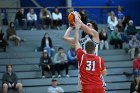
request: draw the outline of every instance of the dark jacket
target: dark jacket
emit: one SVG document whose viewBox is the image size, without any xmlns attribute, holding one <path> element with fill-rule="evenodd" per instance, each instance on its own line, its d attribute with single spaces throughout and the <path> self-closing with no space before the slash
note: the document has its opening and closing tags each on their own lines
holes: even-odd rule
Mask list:
<svg viewBox="0 0 140 93">
<path fill-rule="evenodd" d="M 126 31 L 127 35 L 135 35 L 137 32 L 135 26 L 128 26 Z"/>
<path fill-rule="evenodd" d="M 48 65 L 52 65 L 52 61 L 50 57 L 49 56 L 46 58 L 44 58 L 43 55 L 40 59 L 39 67 L 40 66 L 44 68 Z"/>
<path fill-rule="evenodd" d="M 14 28 L 13 30 L 10 28 L 8 28 L 7 31 L 7 40 L 9 40 L 9 37 L 13 35 L 16 35 L 16 30 Z"/>
<path fill-rule="evenodd" d="M 103 34 L 103 33 L 100 32 L 99 35 L 100 40 L 102 40 L 106 41 L 108 38 L 107 32 L 105 37 Z"/>
<path fill-rule="evenodd" d="M 18 11 L 16 14 L 15 19 L 18 19 L 18 21 L 22 21 L 22 19 L 26 19 L 26 16 Z"/>
<path fill-rule="evenodd" d="M 41 48 L 42 52 L 45 46 L 46 48 L 46 43 L 45 39 L 46 41 L 45 37 L 43 37 L 41 43 Z M 50 48 L 53 48 L 52 41 L 50 37 L 48 37 L 49 45 Z"/>
<path fill-rule="evenodd" d="M 4 38 L 4 33 L 2 33 L 4 32 L 0 33 L 0 40 L 3 40 Z"/>
<path fill-rule="evenodd" d="M 4 83 L 9 84 L 7 83 L 14 84 L 12 83 L 16 84 L 17 82 L 17 77 L 15 73 L 13 71 L 10 77 L 10 74 L 7 72 L 3 74 L 2 81 L 3 85 Z"/>
</svg>

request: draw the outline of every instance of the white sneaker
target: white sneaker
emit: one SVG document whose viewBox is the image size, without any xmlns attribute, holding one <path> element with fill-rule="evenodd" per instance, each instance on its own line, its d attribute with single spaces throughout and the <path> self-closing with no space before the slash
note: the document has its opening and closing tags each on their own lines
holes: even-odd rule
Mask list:
<svg viewBox="0 0 140 93">
<path fill-rule="evenodd" d="M 45 78 L 45 76 L 42 76 L 42 78 Z"/>
<path fill-rule="evenodd" d="M 68 74 L 65 76 L 69 78 L 70 77 Z"/>
<path fill-rule="evenodd" d="M 57 76 L 53 75 L 52 78 L 55 78 Z"/>
<path fill-rule="evenodd" d="M 58 75 L 58 78 L 61 78 L 61 75 Z"/>
</svg>

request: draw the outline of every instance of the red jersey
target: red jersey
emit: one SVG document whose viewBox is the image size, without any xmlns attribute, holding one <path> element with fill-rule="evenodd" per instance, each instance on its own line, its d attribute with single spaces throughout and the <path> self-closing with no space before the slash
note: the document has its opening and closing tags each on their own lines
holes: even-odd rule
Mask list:
<svg viewBox="0 0 140 93">
<path fill-rule="evenodd" d="M 93 54 L 87 54 L 83 51 L 82 50 L 80 47 L 79 50 L 78 48 L 76 52 L 77 54 L 78 61 L 79 71 L 80 77 L 80 81 L 82 85 L 94 85 L 98 87 L 102 86 L 100 87 L 102 87 L 103 84 L 100 75 L 101 77 L 101 71 L 105 69 L 104 61 L 103 58 L 100 57 Z"/>
<path fill-rule="evenodd" d="M 140 59 L 139 61 L 137 57 L 133 62 L 133 70 L 140 70 Z"/>
</svg>

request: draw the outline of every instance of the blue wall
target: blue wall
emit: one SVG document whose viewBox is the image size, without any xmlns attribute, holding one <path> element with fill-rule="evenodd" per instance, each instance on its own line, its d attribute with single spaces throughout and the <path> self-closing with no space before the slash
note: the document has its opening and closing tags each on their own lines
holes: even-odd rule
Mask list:
<svg viewBox="0 0 140 93">
<path fill-rule="evenodd" d="M 140 0 L 114 0 L 115 5 L 120 5 L 124 7 L 124 12 L 126 15 L 130 15 L 134 21 L 134 22 L 136 25 L 140 25 L 140 11 L 139 13 L 140 5 Z M 88 13 L 88 17 L 93 20 L 94 20 L 98 23 L 106 23 L 107 13 L 107 11 L 106 10 L 96 9 L 86 9 L 87 13 Z M 104 6 L 106 2 L 106 0 L 72 0 L 72 6 Z M 66 0 L 36 0 L 38 3 L 39 4 L 42 6 L 52 6 L 50 7 L 59 6 L 66 6 Z M 21 0 L 21 7 L 35 7 L 35 5 L 30 1 L 32 0 Z M 62 9 L 64 10 L 59 10 L 63 12 L 63 16 L 64 14 L 65 16 L 66 10 Z M 53 11 L 52 9 L 51 11 Z"/>
<path fill-rule="evenodd" d="M 140 9 L 139 11 L 140 7 L 140 0 L 114 0 L 115 5 L 120 5 L 124 7 L 124 12 L 126 15 L 130 15 L 134 21 L 134 22 L 136 25 L 140 25 L 140 11 L 139 13 Z M 82 0 L 82 3 L 81 0 L 72 0 L 72 5 L 75 6 L 104 6 L 106 2 L 106 0 Z M 98 18 L 99 18 L 101 17 L 100 12 L 101 12 L 105 13 L 104 9 L 103 11 L 101 11 L 98 9 L 93 9 L 95 10 L 91 10 L 89 11 L 87 10 L 88 13 L 93 14 L 94 14 L 96 18 L 93 18 L 96 19 L 97 17 L 97 20 L 96 20 L 98 23 L 102 21 L 105 21 L 106 20 L 106 16 L 108 15 L 104 14 L 103 15 L 104 19 L 103 20 L 99 20 Z"/>
</svg>

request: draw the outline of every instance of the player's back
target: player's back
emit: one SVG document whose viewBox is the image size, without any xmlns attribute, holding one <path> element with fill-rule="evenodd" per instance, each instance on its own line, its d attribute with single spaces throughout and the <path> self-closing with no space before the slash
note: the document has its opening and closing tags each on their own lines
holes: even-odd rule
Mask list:
<svg viewBox="0 0 140 93">
<path fill-rule="evenodd" d="M 101 85 L 102 87 L 102 82 L 100 77 L 101 75 L 101 62 L 98 61 L 100 61 L 100 57 L 98 56 L 93 55 L 95 54 L 83 54 L 83 58 L 81 60 L 81 64 L 79 66 L 80 76 L 81 82 L 83 85 L 87 84 L 85 85 L 90 85 L 88 84 L 93 85 L 100 86 Z"/>
</svg>

